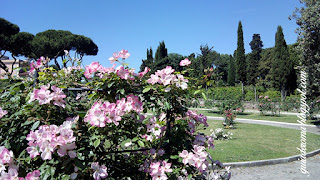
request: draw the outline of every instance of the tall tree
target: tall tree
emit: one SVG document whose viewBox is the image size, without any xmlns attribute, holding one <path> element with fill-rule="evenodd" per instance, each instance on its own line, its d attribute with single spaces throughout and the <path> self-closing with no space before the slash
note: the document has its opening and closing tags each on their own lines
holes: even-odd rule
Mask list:
<svg viewBox="0 0 320 180">
<path fill-rule="evenodd" d="M 198 78 L 199 74 L 199 62 L 198 60 L 200 59 L 196 58 L 195 53 L 191 53 L 188 57 L 188 58 L 191 62 L 191 65 L 190 66 L 192 70 L 190 73 L 190 76 L 194 78 Z"/>
<path fill-rule="evenodd" d="M 216 68 L 215 67 L 215 71 L 217 74 L 218 75 L 217 80 L 222 80 L 223 82 L 227 82 L 228 71 L 228 67 L 230 55 L 226 54 L 220 54 L 215 51 L 211 51 L 213 52 L 210 52 L 210 56 L 209 57 L 213 59 L 213 63 Z"/>
<path fill-rule="evenodd" d="M 8 21 L 3 18 L 0 18 L 0 58 L 2 58 L 8 50 L 9 52 L 12 39 L 12 36 L 18 33 L 19 33 L 20 29 L 17 25 L 12 23 Z M 8 73 L 9 71 L 8 67 L 0 60 L 0 68 L 4 70 Z"/>
<path fill-rule="evenodd" d="M 281 90 L 281 95 L 282 99 L 284 99 L 286 95 L 286 91 L 288 82 L 288 76 L 293 68 L 293 64 L 290 60 L 289 57 L 289 53 L 286 42 L 284 38 L 283 30 L 281 26 L 278 26 L 277 31 L 275 37 L 275 45 L 273 54 L 273 58 L 271 72 L 271 77 L 272 83 L 274 88 Z"/>
<path fill-rule="evenodd" d="M 164 41 L 163 41 L 159 43 L 159 45 L 155 54 L 154 65 L 153 70 L 152 68 L 151 72 L 156 72 L 154 71 L 159 70 L 165 68 L 169 62 L 167 49 L 165 46 L 165 45 Z"/>
<path fill-rule="evenodd" d="M 230 86 L 234 86 L 235 84 L 235 74 L 236 76 L 235 72 L 236 74 L 235 69 L 234 60 L 232 56 L 230 54 L 229 58 L 228 69 L 227 82 Z"/>
<path fill-rule="evenodd" d="M 33 46 L 32 45 L 32 41 L 34 37 L 34 35 L 26 32 L 19 32 L 11 37 L 11 41 L 9 45 L 12 58 L 14 59 L 14 62 L 12 63 L 11 72 L 7 72 L 8 74 L 9 75 L 6 77 L 11 77 L 14 68 L 14 64 L 16 64 L 17 58 L 17 57 L 22 56 L 29 57 L 32 53 Z"/>
<path fill-rule="evenodd" d="M 150 46 L 150 51 L 148 48 L 147 51 L 147 58 L 146 60 L 142 60 L 142 63 L 140 67 L 140 71 L 138 72 L 140 72 L 144 71 L 145 67 L 147 67 L 151 69 L 152 70 L 154 66 L 154 61 L 152 48 Z"/>
<path fill-rule="evenodd" d="M 56 58 L 60 57 L 63 59 L 64 54 L 65 56 L 64 50 L 75 50 L 80 56 L 80 60 L 85 55 L 96 55 L 98 51 L 98 47 L 90 38 L 80 35 L 75 35 L 69 31 L 57 30 L 48 30 L 39 33 L 33 38 L 34 53 L 33 58 L 37 58 L 41 56 L 45 56 L 55 60 L 56 67 L 61 68 Z M 66 66 L 65 62 L 63 66 Z"/>
<path fill-rule="evenodd" d="M 319 22 L 320 16 L 320 0 L 300 0 L 301 3 L 303 3 L 303 6 L 295 11 L 292 17 L 295 19 L 298 26 L 297 32 L 299 33 L 298 42 L 298 49 L 301 55 L 301 63 L 303 70 L 305 70 L 308 75 L 307 82 L 307 94 L 308 98 L 314 98 L 320 95 L 320 20 Z"/>
<path fill-rule="evenodd" d="M 252 38 L 252 41 L 249 43 L 251 47 L 252 52 L 249 55 L 248 53 L 247 64 L 246 62 L 247 68 L 247 83 L 250 85 L 255 85 L 258 75 L 258 70 L 259 64 L 261 57 L 261 53 L 263 45 L 263 42 L 261 41 L 260 34 L 254 34 Z"/>
<path fill-rule="evenodd" d="M 238 33 L 237 46 L 236 55 L 235 59 L 236 63 L 236 75 L 237 79 L 243 83 L 247 82 L 246 81 L 246 67 L 245 50 L 244 45 L 243 32 L 242 25 L 241 21 L 239 21 L 237 35 Z"/>
<path fill-rule="evenodd" d="M 199 63 L 199 67 L 197 67 L 198 71 L 198 77 L 202 77 L 204 74 L 204 70 L 211 67 L 213 63 L 213 59 L 209 57 L 211 52 L 213 48 L 214 47 L 208 48 L 210 47 L 206 44 L 207 45 L 201 45 L 200 48 L 201 53 L 197 58 Z"/>
</svg>

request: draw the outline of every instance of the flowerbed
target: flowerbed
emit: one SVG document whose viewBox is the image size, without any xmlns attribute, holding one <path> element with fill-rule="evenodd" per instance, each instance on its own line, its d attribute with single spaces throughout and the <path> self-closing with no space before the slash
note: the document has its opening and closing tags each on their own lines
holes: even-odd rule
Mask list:
<svg viewBox="0 0 320 180">
<path fill-rule="evenodd" d="M 38 74 L 37 83 L 30 79 L 25 79 L 21 82 L 9 85 L 0 95 L 0 163 L 1 179 L 12 179 L 16 178 L 25 179 L 120 179 L 184 179 L 206 175 L 210 165 L 215 166 L 206 150 L 213 148 L 213 137 L 198 133 L 198 131 L 208 126 L 206 117 L 186 108 L 185 95 L 187 90 L 197 87 L 188 85 L 188 78 L 184 76 L 184 72 L 177 72 L 169 66 L 149 76 L 147 67 L 143 72 L 137 74 L 123 63 L 115 69 L 115 64 L 108 68 L 101 66 L 97 61 L 82 69 L 78 60 L 70 58 L 67 51 L 66 54 L 73 65 L 78 62 L 78 66 L 73 66 L 57 71 L 52 68 L 46 68 L 45 64 L 50 60 L 42 58 L 33 63 L 30 71 L 31 75 Z M 109 60 L 112 64 L 122 57 L 123 61 L 131 55 L 125 50 L 113 54 Z M 219 169 L 214 172 L 216 178 L 230 178 L 230 171 L 220 171 Z M 67 88 L 75 87 L 86 88 L 85 92 L 74 93 L 68 92 Z M 188 66 L 191 62 L 187 59 L 181 61 L 180 66 Z M 152 117 L 147 118 L 144 114 L 150 109 L 153 113 Z"/>
</svg>

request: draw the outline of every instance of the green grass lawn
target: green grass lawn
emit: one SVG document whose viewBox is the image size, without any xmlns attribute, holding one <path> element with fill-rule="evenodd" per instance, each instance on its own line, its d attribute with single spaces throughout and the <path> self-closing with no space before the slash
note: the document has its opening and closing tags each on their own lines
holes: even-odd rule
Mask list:
<svg viewBox="0 0 320 180">
<path fill-rule="evenodd" d="M 283 115 L 277 116 L 265 115 L 261 115 L 258 113 L 245 113 L 242 115 L 237 115 L 236 118 L 240 118 L 251 119 L 260 120 L 275 121 L 280 122 L 295 123 L 299 123 L 296 121 L 300 119 L 295 115 Z M 205 110 L 200 110 L 197 112 L 207 116 L 220 117 L 224 117 L 216 112 Z M 307 124 L 313 125 L 315 124 L 314 121 L 308 120 L 307 119 Z"/>
<path fill-rule="evenodd" d="M 209 151 L 212 156 L 214 160 L 219 160 L 224 163 L 229 162 L 235 162 L 248 161 L 270 159 L 286 157 L 300 154 L 296 147 L 300 147 L 300 131 L 296 130 L 262 125 L 238 123 L 236 125 L 237 129 L 226 130 L 233 133 L 232 139 L 227 141 L 219 140 L 215 140 L 215 150 L 211 150 Z M 312 134 L 307 132 L 307 152 L 309 152 L 320 148 L 320 135 Z M 215 121 L 212 120 L 208 121 L 209 127 L 203 132 L 209 135 L 211 129 L 222 127 L 221 121 Z"/>
</svg>

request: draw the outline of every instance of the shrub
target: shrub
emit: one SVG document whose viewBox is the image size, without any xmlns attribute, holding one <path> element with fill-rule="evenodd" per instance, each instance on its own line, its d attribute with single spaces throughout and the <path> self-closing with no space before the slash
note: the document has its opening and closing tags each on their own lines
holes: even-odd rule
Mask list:
<svg viewBox="0 0 320 180">
<path fill-rule="evenodd" d="M 267 112 L 270 111 L 272 115 L 276 116 L 278 111 L 280 117 L 280 108 L 279 103 L 280 99 L 278 98 L 271 99 L 269 96 L 264 96 L 260 95 L 258 101 L 258 108 L 260 112 L 261 116 L 262 115 Z"/>
<path fill-rule="evenodd" d="M 210 88 L 208 92 L 208 99 L 221 100 L 242 100 L 242 92 L 241 87 L 219 87 L 215 88 Z"/>
<path fill-rule="evenodd" d="M 245 100 L 248 101 L 254 101 L 255 99 L 255 93 L 251 91 L 248 91 L 245 95 Z"/>
<path fill-rule="evenodd" d="M 224 129 L 220 128 L 218 128 L 214 130 L 212 129 L 209 130 L 212 132 L 211 136 L 214 137 L 215 140 L 227 140 L 232 139 L 232 136 L 233 134 L 229 132 L 225 132 Z"/>
<path fill-rule="evenodd" d="M 235 123 L 234 120 L 236 116 L 234 115 L 233 111 L 230 110 L 226 110 L 224 113 L 225 119 L 223 123 L 224 128 L 228 129 L 232 129 L 236 128 L 234 126 Z"/>
<path fill-rule="evenodd" d="M 263 96 L 267 96 L 271 99 L 275 99 L 281 97 L 281 92 L 280 91 L 276 91 L 268 90 L 267 92 L 263 93 Z"/>
<path fill-rule="evenodd" d="M 96 61 L 83 69 L 79 66 L 65 68 L 58 71 L 51 67 L 45 68 L 48 59 L 41 58 L 36 62 L 31 64 L 30 74 L 38 72 L 37 84 L 31 79 L 10 85 L 2 91 L 0 98 L 0 147 L 1 161 L 6 163 L 3 167 L 9 169 L 2 172 L 1 178 L 33 177 L 37 179 L 99 179 L 103 178 L 114 179 L 148 179 L 157 177 L 175 179 L 187 173 L 189 178 L 198 176 L 200 174 L 206 175 L 208 169 L 210 156 L 207 152 L 208 148 L 213 148 L 213 137 L 196 133 L 207 126 L 206 117 L 186 108 L 186 92 L 188 88 L 196 88 L 187 84 L 188 78 L 183 76 L 184 72 L 176 74 L 170 66 L 150 76 L 145 76 L 149 69 L 137 74 L 131 69 L 123 65 L 116 68 L 114 67 L 105 68 Z M 110 59 L 112 63 L 120 58 L 126 59 L 130 54 L 123 50 L 118 53 L 114 53 Z M 5 151 L 11 157 L 4 162 L 2 155 Z M 147 118 L 144 114 L 148 111 L 152 111 L 152 116 Z M 74 92 L 71 88 L 80 88 L 81 92 Z M 81 64 L 76 60 L 72 59 L 68 56 L 71 62 Z M 194 154 L 193 158 L 187 158 L 190 153 Z"/>
<path fill-rule="evenodd" d="M 287 96 L 284 102 L 281 103 L 281 110 L 286 111 L 299 111 L 300 107 L 300 98 L 299 96 L 291 95 L 292 96 Z"/>
</svg>

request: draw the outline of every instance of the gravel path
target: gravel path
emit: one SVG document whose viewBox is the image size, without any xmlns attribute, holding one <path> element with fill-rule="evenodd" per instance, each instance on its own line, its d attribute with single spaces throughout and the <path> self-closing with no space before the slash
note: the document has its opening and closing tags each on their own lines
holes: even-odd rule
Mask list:
<svg viewBox="0 0 320 180">
<path fill-rule="evenodd" d="M 240 118 L 236 118 L 235 121 L 236 122 L 249 123 L 253 124 L 257 124 L 273 126 L 285 128 L 294 129 L 300 130 L 301 124 L 295 123 L 278 122 L 274 121 L 259 120 L 247 119 Z M 320 127 L 316 125 L 304 125 L 306 128 L 307 132 L 315 133 L 316 134 L 320 134 Z M 224 120 L 224 118 L 222 117 L 213 117 L 207 116 L 208 119 L 215 120 Z"/>
<path fill-rule="evenodd" d="M 307 164 L 306 168 L 309 173 L 309 176 L 305 174 L 303 174 L 300 170 L 300 161 L 296 161 L 288 163 L 265 166 L 255 167 L 245 167 L 235 168 L 231 169 L 232 177 L 231 175 L 231 180 L 288 180 L 319 180 L 320 178 L 320 155 L 316 155 L 316 156 L 308 158 L 307 159 Z"/>
</svg>

